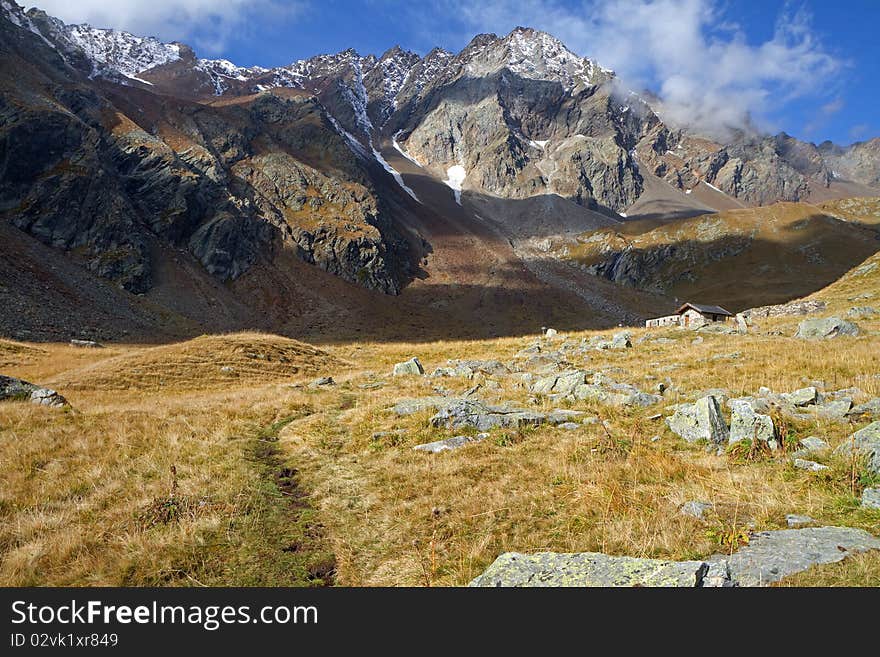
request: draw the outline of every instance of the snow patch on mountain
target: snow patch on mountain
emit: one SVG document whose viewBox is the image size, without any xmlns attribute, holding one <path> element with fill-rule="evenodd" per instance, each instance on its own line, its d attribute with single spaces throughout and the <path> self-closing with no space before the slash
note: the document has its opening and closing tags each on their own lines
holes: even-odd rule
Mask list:
<svg viewBox="0 0 880 657">
<path fill-rule="evenodd" d="M 462 186 L 466 176 L 466 171 L 464 167 L 460 165 L 455 165 L 447 169 L 447 179 L 442 181 L 453 190 L 456 203 L 462 205 L 461 200 Z"/>
<path fill-rule="evenodd" d="M 375 158 L 394 179 L 403 190 L 417 202 L 421 203 L 421 201 L 412 189 L 404 183 L 402 176 L 394 167 L 389 164 L 378 150 L 372 147 L 372 151 Z"/>
<path fill-rule="evenodd" d="M 419 160 L 407 153 L 405 149 L 401 146 L 397 140 L 397 138 L 401 133 L 403 131 L 399 131 L 393 135 L 392 140 L 393 147 L 404 157 L 411 162 L 419 167 L 423 166 Z"/>
</svg>

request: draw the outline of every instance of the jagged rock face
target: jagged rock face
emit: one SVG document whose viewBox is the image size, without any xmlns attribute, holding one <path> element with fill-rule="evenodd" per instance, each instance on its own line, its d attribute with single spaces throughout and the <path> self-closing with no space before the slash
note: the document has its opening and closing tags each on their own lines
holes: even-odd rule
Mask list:
<svg viewBox="0 0 880 657">
<path fill-rule="evenodd" d="M 304 260 L 361 286 L 397 294 L 405 277 L 409 261 L 405 241 L 397 235 L 371 185 L 364 163 L 358 161 L 319 103 L 307 96 L 283 98 L 266 94 L 247 104 L 214 108 L 182 102 L 171 104 L 147 92 L 94 89 L 79 81 L 42 39 L 0 20 L 5 43 L 0 75 L 20 81 L 0 94 L 0 210 L 6 219 L 49 245 L 73 252 L 96 274 L 115 281 L 131 292 L 146 292 L 153 283 L 151 259 L 155 246 L 164 243 L 189 250 L 211 274 L 222 280 L 237 279 L 259 261 L 270 262 L 277 247 L 288 243 Z"/>
<path fill-rule="evenodd" d="M 378 58 L 348 50 L 269 69 L 198 58 L 188 46 L 89 26 L 69 26 L 39 10 L 24 11 L 9 0 L 1 0 L 0 29 L 3 33 L 4 77 L 16 81 L 0 98 L 4 176 L 0 193 L 1 211 L 16 225 L 52 245 L 77 252 L 92 270 L 138 292 L 151 286 L 150 253 L 162 242 L 189 249 L 214 276 L 234 280 L 287 243 L 305 260 L 356 283 L 395 293 L 408 278 L 411 258 L 386 204 L 371 185 L 372 152 L 392 137 L 437 177 L 486 198 L 560 197 L 612 216 L 633 204 L 644 190 L 640 166 L 684 190 L 704 181 L 749 204 L 799 199 L 839 174 L 876 184 L 879 140 L 845 149 L 805 144 L 785 135 L 761 139 L 743 136 L 727 146 L 665 126 L 643 97 L 619 90 L 613 72 L 575 54 L 549 34 L 519 27 L 506 36 L 479 35 L 457 55 L 436 48 L 424 58 L 395 46 Z M 652 264 L 628 263 L 626 254 L 614 264 L 614 279 Z M 11 152 L 23 155 L 13 168 Z"/>
<path fill-rule="evenodd" d="M 817 149 L 836 177 L 838 177 L 871 186 L 880 186 L 880 137 L 864 142 L 859 142 L 847 147 L 839 147 L 830 142 L 823 142 Z"/>
</svg>

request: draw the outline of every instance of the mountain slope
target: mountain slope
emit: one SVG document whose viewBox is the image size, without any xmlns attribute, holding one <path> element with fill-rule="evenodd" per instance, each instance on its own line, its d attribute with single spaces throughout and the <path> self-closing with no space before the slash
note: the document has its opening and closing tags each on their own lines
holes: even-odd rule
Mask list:
<svg viewBox="0 0 880 657">
<path fill-rule="evenodd" d="M 736 210 L 676 221 L 640 220 L 586 234 L 578 238 L 576 245 L 560 245 L 557 254 L 576 262 L 594 275 L 628 286 L 665 295 L 676 299 L 719 304 L 732 311 L 778 303 L 807 295 L 837 280 L 856 264 L 880 250 L 880 201 L 872 198 L 859 201 L 840 201 L 817 206 L 806 204 L 781 203 L 761 208 Z"/>
</svg>

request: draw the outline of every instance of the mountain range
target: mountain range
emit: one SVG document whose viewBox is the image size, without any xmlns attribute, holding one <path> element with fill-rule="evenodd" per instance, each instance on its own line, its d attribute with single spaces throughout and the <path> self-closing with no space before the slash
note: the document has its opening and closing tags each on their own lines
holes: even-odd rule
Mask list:
<svg viewBox="0 0 880 657">
<path fill-rule="evenodd" d="M 647 92 L 626 89 L 613 71 L 573 52 L 552 35 L 521 26 L 505 36 L 479 34 L 458 54 L 436 48 L 423 57 L 395 46 L 378 57 L 347 50 L 273 68 L 241 67 L 225 60 L 200 59 L 188 45 L 83 25 L 67 25 L 41 11 L 0 0 L 0 302 L 14 311 L 0 320 L 0 331 L 26 340 L 89 335 L 140 339 L 259 327 L 302 337 L 481 337 L 533 330 L 541 325 L 609 326 L 667 310 L 672 300 L 655 285 L 627 287 L 558 256 L 558 245 L 638 219 L 664 223 L 711 213 L 750 210 L 780 202 L 817 204 L 847 197 L 880 195 L 880 138 L 845 146 L 737 130 L 722 138 L 663 121 L 662 105 Z M 754 303 L 785 300 L 787 290 L 779 288 Z"/>
</svg>

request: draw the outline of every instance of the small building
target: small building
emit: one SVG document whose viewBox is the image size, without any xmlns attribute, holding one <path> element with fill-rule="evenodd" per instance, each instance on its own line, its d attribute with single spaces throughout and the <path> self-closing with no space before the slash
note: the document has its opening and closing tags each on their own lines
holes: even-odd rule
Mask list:
<svg viewBox="0 0 880 657">
<path fill-rule="evenodd" d="M 675 314 L 647 320 L 645 324 L 646 328 L 651 328 L 671 326 L 680 326 L 688 328 L 694 328 L 716 322 L 725 322 L 734 314 L 719 306 L 699 304 L 688 302 L 680 307 Z"/>
</svg>

